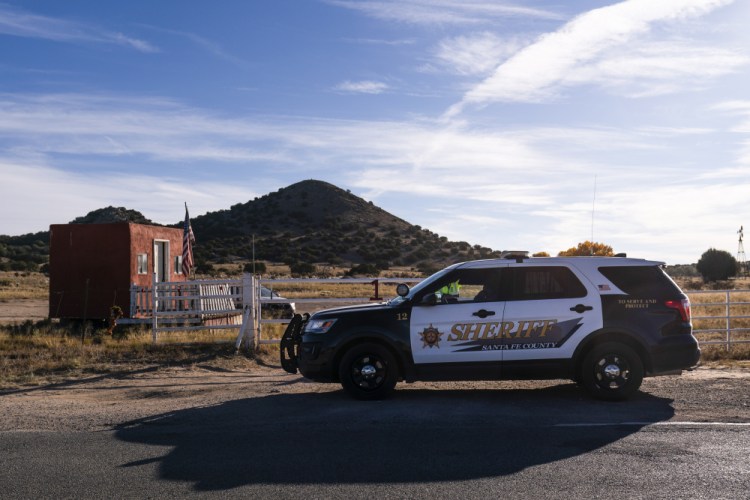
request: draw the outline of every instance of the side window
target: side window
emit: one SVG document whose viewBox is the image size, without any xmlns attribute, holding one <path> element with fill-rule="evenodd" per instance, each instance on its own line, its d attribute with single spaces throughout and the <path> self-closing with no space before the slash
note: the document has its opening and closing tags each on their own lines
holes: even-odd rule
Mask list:
<svg viewBox="0 0 750 500">
<path fill-rule="evenodd" d="M 513 269 L 514 284 L 513 289 L 513 300 L 539 300 L 583 297 L 587 295 L 586 289 L 572 271 L 566 267 L 556 266 L 548 266 L 546 267 L 519 267 Z"/>
<path fill-rule="evenodd" d="M 182 255 L 178 255 L 174 257 L 174 274 L 182 274 Z"/>
<path fill-rule="evenodd" d="M 448 304 L 472 302 L 489 302 L 507 300 L 510 288 L 510 281 L 508 277 L 508 268 L 488 268 L 484 269 L 460 269 L 450 273 L 437 282 L 433 288 L 426 292 L 436 294 L 438 303 Z"/>
<path fill-rule="evenodd" d="M 147 254 L 143 253 L 144 254 L 137 254 L 137 274 L 148 274 L 148 258 Z"/>
<path fill-rule="evenodd" d="M 621 290 L 627 294 L 640 297 L 670 297 L 681 293 L 677 286 L 664 272 L 661 268 L 652 265 L 650 266 L 611 266 L 601 267 L 597 270 Z"/>
</svg>

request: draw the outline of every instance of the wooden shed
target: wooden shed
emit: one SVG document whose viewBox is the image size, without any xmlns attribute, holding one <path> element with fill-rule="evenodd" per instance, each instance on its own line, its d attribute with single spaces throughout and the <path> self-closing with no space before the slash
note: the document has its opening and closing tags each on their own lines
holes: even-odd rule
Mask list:
<svg viewBox="0 0 750 500">
<path fill-rule="evenodd" d="M 109 317 L 112 305 L 120 306 L 127 318 L 130 312 L 130 285 L 151 287 L 154 272 L 158 281 L 186 281 L 182 268 L 182 229 L 122 222 L 101 224 L 59 224 L 50 226 L 50 248 L 49 271 L 50 275 L 49 318 L 92 319 L 104 319 Z"/>
</svg>

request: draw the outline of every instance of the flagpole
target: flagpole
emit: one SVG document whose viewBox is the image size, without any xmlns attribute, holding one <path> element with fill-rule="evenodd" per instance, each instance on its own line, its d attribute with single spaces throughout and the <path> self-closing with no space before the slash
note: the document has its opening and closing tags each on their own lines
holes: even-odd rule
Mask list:
<svg viewBox="0 0 750 500">
<path fill-rule="evenodd" d="M 195 280 L 195 269 L 193 269 L 193 266 L 190 266 L 188 276 L 188 281 L 193 280 Z M 190 213 L 187 208 L 187 202 L 185 202 L 185 212 L 186 214 Z M 188 223 L 190 223 L 190 218 L 188 215 Z M 193 250 L 191 247 L 190 252 L 192 255 Z"/>
<path fill-rule="evenodd" d="M 192 247 L 195 240 L 191 226 L 188 207 L 186 202 L 184 202 L 185 208 L 185 218 L 183 226 L 183 273 L 185 271 L 186 279 L 190 280 L 195 278 L 195 261 Z"/>
</svg>

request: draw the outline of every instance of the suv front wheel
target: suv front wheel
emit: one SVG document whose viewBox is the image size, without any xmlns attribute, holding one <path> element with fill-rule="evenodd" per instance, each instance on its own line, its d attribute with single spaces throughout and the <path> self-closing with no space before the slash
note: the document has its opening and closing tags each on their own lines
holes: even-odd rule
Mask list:
<svg viewBox="0 0 750 500">
<path fill-rule="evenodd" d="M 349 394 L 357 399 L 364 400 L 382 399 L 388 396 L 395 387 L 398 377 L 398 368 L 395 358 L 387 348 L 375 343 L 362 343 L 350 348 L 344 355 L 339 366 L 339 378 L 343 387 Z"/>
<path fill-rule="evenodd" d="M 627 399 L 638 390 L 642 382 L 644 374 L 643 363 L 635 351 L 626 345 L 618 342 L 607 342 L 593 348 L 585 357 L 582 365 L 581 380 L 584 386 L 594 397 L 605 400 L 616 401 Z"/>
</svg>

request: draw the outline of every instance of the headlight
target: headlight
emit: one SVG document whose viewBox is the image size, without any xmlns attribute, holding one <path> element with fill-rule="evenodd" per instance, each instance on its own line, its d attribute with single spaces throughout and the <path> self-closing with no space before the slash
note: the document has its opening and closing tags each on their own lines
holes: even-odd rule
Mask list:
<svg viewBox="0 0 750 500">
<path fill-rule="evenodd" d="M 305 332 L 310 333 L 326 333 L 333 325 L 336 321 L 336 319 L 313 319 L 309 320 L 305 328 Z"/>
</svg>

